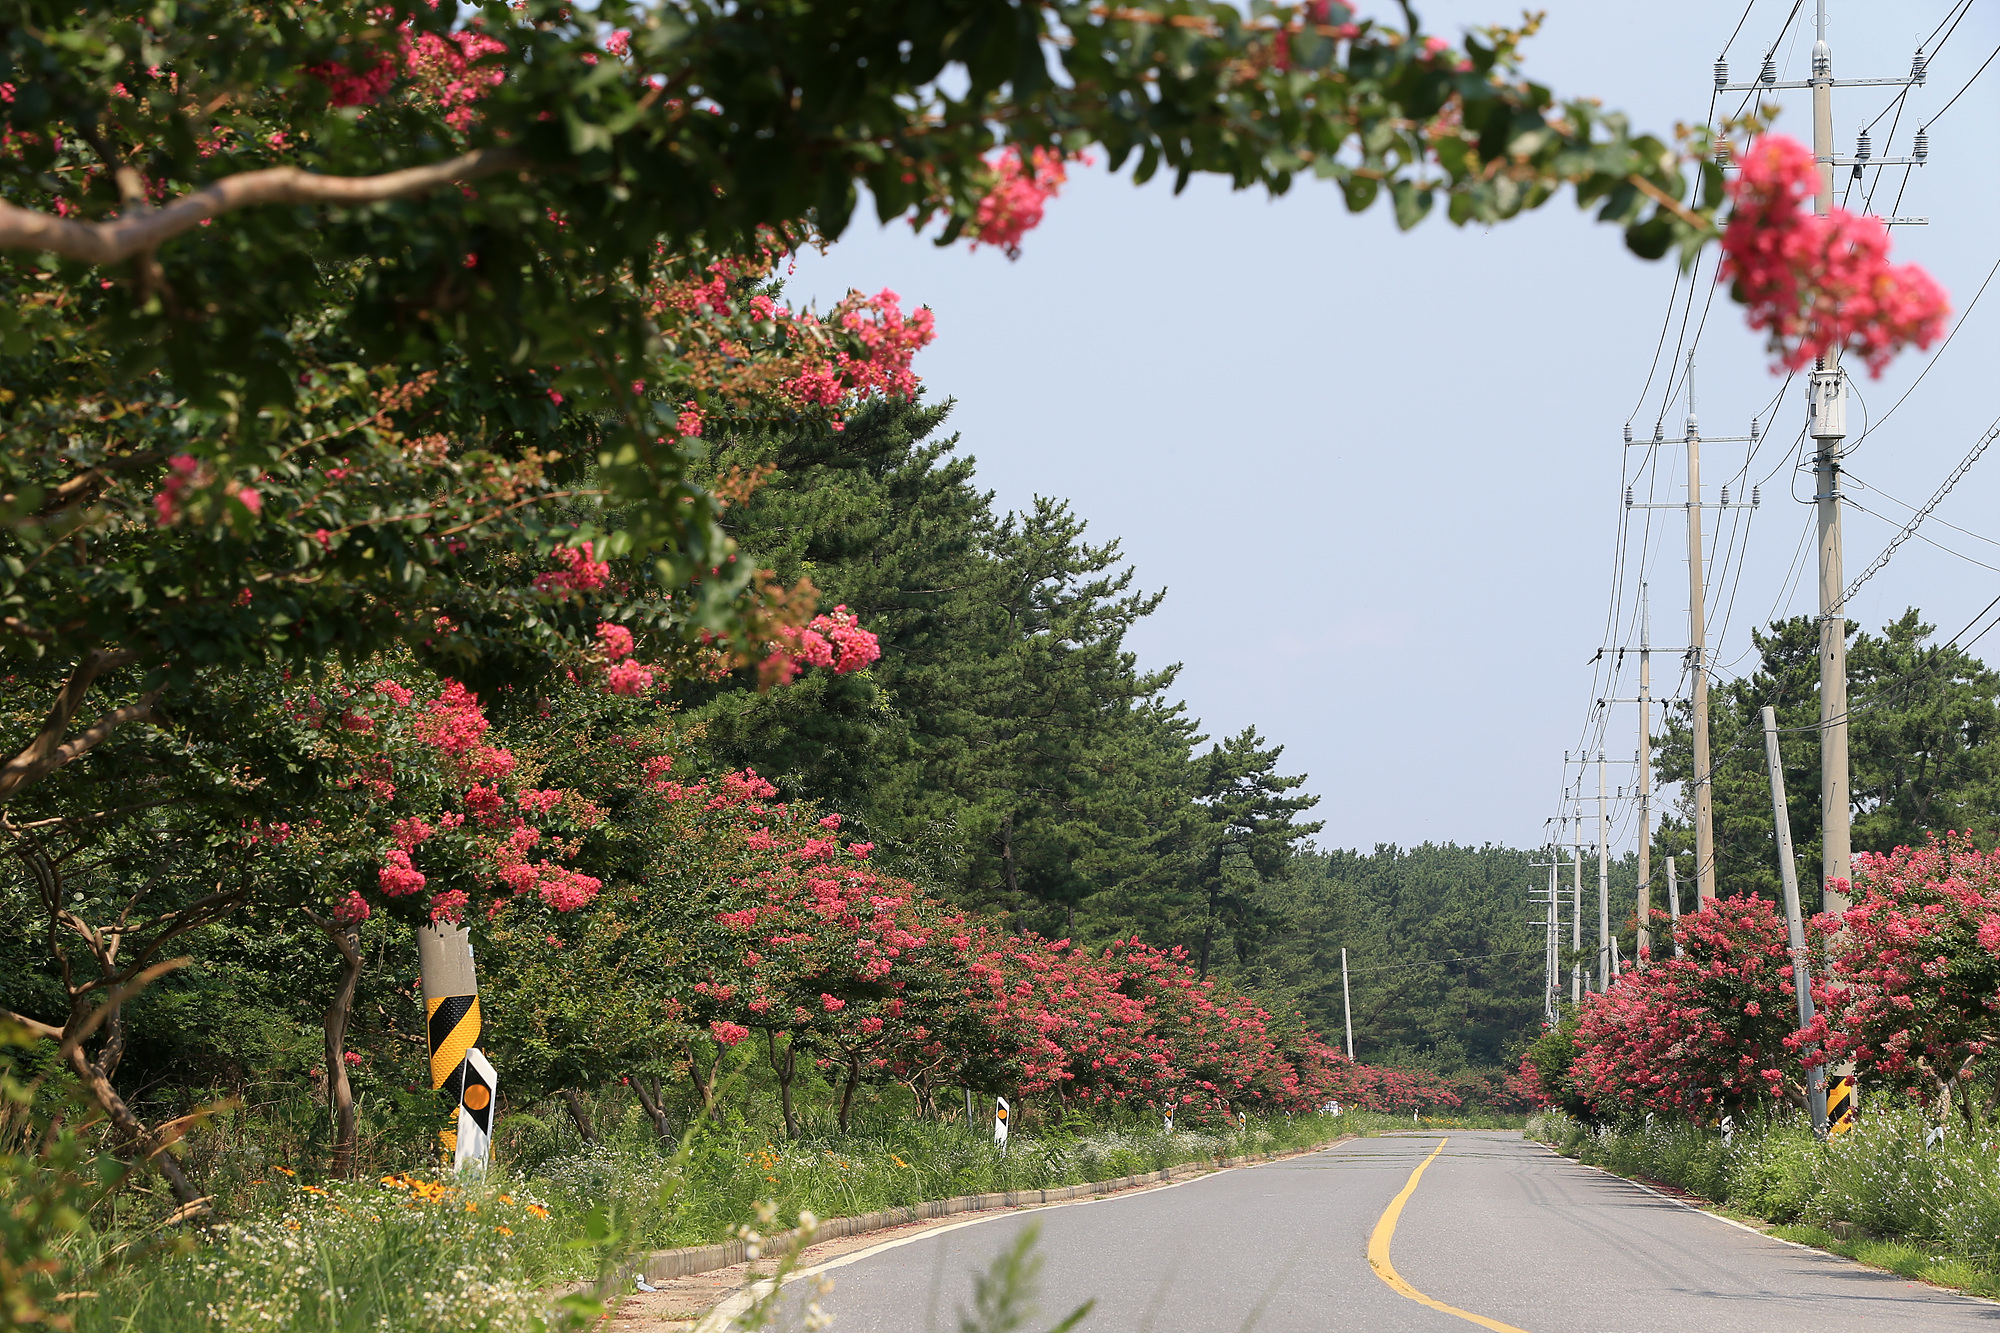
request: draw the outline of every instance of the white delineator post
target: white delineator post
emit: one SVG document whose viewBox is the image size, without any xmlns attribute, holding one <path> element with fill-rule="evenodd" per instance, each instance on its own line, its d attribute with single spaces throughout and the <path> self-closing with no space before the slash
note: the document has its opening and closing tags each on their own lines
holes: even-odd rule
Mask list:
<svg viewBox="0 0 2000 1333">
<path fill-rule="evenodd" d="M 1814 1012 L 1795 861 L 1783 777 L 1777 726 L 1773 708 L 1767 704 L 1761 711 L 1786 913 L 1798 1026 L 1802 1029 L 1812 1024 Z M 1815 1131 L 1824 1137 L 1827 1123 L 1825 1073 L 1822 1065 L 1811 1065 L 1806 1068 L 1808 1107 Z"/>
<path fill-rule="evenodd" d="M 1006 1098 L 996 1095 L 995 1102 L 993 1141 L 1003 1155 L 1006 1153 L 1009 1135 L 1010 1105 Z"/>
</svg>

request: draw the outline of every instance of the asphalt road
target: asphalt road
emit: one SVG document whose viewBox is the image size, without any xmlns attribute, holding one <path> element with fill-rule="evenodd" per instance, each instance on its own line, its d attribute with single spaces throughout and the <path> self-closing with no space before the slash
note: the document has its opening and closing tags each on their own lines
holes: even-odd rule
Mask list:
<svg viewBox="0 0 2000 1333">
<path fill-rule="evenodd" d="M 835 1288 L 822 1301 L 838 1333 L 949 1333 L 971 1296 L 971 1277 L 1028 1227 L 1039 1227 L 1042 1319 L 1023 1333 L 1038 1333 L 1078 1304 L 1096 1299 L 1083 1333 L 1345 1333 L 1465 1333 L 1475 1327 L 1536 1333 L 1895 1333 L 1982 1329 L 2000 1333 L 2000 1305 L 1960 1297 L 1750 1232 L 1569 1161 L 1509 1133 L 1448 1132 L 1358 1140 L 1312 1155 L 1217 1174 L 1155 1190 L 973 1221 L 839 1260 L 828 1271 Z M 1391 1238 L 1392 1267 L 1416 1293 L 1477 1318 L 1441 1311 L 1394 1290 L 1369 1264 L 1369 1242 L 1380 1218 L 1442 1138 L 1449 1139 L 1407 1199 Z M 787 1289 L 786 1304 L 802 1304 L 802 1286 Z"/>
</svg>

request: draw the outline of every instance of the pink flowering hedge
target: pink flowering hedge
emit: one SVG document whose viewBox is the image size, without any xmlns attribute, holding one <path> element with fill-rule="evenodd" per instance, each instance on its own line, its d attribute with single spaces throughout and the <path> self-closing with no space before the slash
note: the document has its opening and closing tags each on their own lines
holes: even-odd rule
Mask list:
<svg viewBox="0 0 2000 1333">
<path fill-rule="evenodd" d="M 463 684 L 324 683 L 291 704 L 300 725 L 345 761 L 348 823 L 251 832 L 313 858 L 347 847 L 348 884 L 323 911 L 351 923 L 384 909 L 406 919 L 466 920 L 478 934 L 496 1032 L 514 1034 L 538 1080 L 688 1077 L 703 1100 L 714 1095 L 723 1053 L 746 1048 L 773 1070 L 788 1123 L 800 1072 L 815 1070 L 834 1088 L 843 1125 L 863 1085 L 901 1083 L 930 1111 L 963 1086 L 1095 1113 L 1174 1114 L 1182 1125 L 1342 1105 L 1396 1112 L 1459 1106 L 1463 1090 L 1430 1073 L 1358 1066 L 1300 1022 L 1195 969 L 1184 954 L 1128 938 L 1098 949 L 1019 933 L 938 902 L 873 863 L 874 847 L 849 835 L 841 816 L 785 800 L 754 771 L 686 775 L 686 740 L 647 701 L 618 688 L 616 668 L 632 659 L 630 636 L 607 624 L 598 657 L 571 686 L 501 725 Z M 875 645 L 842 610 L 798 638 L 799 667 L 835 670 Z M 607 1044 L 587 997 L 593 987 L 649 997 L 650 1025 Z M 660 974 L 633 979 L 629 960 L 641 956 Z"/>
<path fill-rule="evenodd" d="M 1587 996 L 1574 1023 L 1574 1058 L 1565 1064 L 1544 1059 L 1525 1065 L 1543 1103 L 1581 1101 L 1595 1115 L 1612 1119 L 1654 1111 L 1708 1122 L 1727 1112 L 1774 1104 L 1805 1105 L 1806 1064 L 1851 1060 L 1867 1085 L 1903 1093 L 1940 1114 L 1948 1111 L 2000 1040 L 2000 852 L 1981 851 L 1969 834 L 1952 832 L 1920 848 L 1854 856 L 1853 906 L 1806 923 L 1815 1020 L 1803 1030 L 1797 1024 L 1790 951 L 1782 909 L 1763 898 L 1721 899 L 1681 921 L 1682 958 L 1659 958 L 1628 972 L 1604 994 Z"/>
</svg>

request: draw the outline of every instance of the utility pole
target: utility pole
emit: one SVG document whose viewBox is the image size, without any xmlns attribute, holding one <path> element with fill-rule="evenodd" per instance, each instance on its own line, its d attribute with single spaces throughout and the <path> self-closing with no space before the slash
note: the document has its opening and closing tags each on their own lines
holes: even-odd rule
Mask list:
<svg viewBox="0 0 2000 1333">
<path fill-rule="evenodd" d="M 1573 1005 L 1580 1003 L 1580 992 L 1584 989 L 1581 965 L 1581 908 L 1582 892 L 1581 869 L 1581 814 L 1579 802 L 1574 819 L 1574 841 L 1572 851 L 1572 929 L 1571 950 L 1576 961 L 1572 968 L 1571 999 Z"/>
<path fill-rule="evenodd" d="M 1638 878 L 1635 909 L 1637 926 L 1635 949 L 1635 966 L 1641 966 L 1650 948 L 1650 693 L 1649 603 L 1647 585 L 1641 582 L 1641 617 L 1640 675 L 1639 679 L 1637 776 L 1639 824 L 1638 837 Z"/>
<path fill-rule="evenodd" d="M 1703 553 L 1699 459 L 1699 437 L 1693 387 L 1694 352 L 1688 353 L 1688 413 L 1686 417 L 1688 561 L 1690 588 L 1688 653 L 1691 675 L 1692 746 L 1692 780 L 1694 791 L 1698 907 L 1715 897 L 1715 875 L 1707 668 L 1705 648 L 1705 567 Z"/>
<path fill-rule="evenodd" d="M 1814 1015 L 1798 885 L 1774 709 L 1767 704 L 1761 711 L 1788 929 L 1798 1025 L 1803 1030 L 1811 1025 Z M 1808 1108 L 1815 1131 L 1824 1138 L 1828 1119 L 1824 1066 L 1812 1064 L 1806 1068 Z"/>
<path fill-rule="evenodd" d="M 1349 990 L 1347 950 L 1344 946 L 1341 951 L 1343 987 L 1343 1008 L 1346 1030 L 1346 1042 L 1348 1059 L 1352 1062 L 1354 1058 L 1354 1046 L 1351 1016 L 1351 999 Z"/>
<path fill-rule="evenodd" d="M 1760 487 L 1753 485 L 1747 505 L 1741 498 L 1732 503 L 1725 485 L 1720 504 L 1707 505 L 1701 500 L 1700 447 L 1703 439 L 1699 432 L 1693 379 L 1694 353 L 1690 350 L 1687 361 L 1687 413 L 1683 440 L 1687 454 L 1687 496 L 1682 506 L 1686 511 L 1689 583 L 1689 637 L 1685 653 L 1690 675 L 1690 705 L 1692 728 L 1692 803 L 1694 807 L 1697 907 L 1715 897 L 1715 864 L 1705 605 L 1705 559 L 1703 551 L 1702 511 L 1706 508 L 1760 508 Z M 1753 418 L 1748 437 L 1714 437 L 1710 443 L 1755 443 L 1759 438 L 1758 422 Z M 1649 787 L 1649 739 L 1642 734 L 1641 781 Z M 1625 499 L 1626 509 L 1672 508 L 1676 505 L 1637 504 L 1629 487 Z M 1649 446 L 1656 448 L 1665 443 L 1662 424 L 1657 423 Z M 1647 638 L 1642 638 L 1642 674 L 1647 670 Z M 1625 428 L 1625 443 L 1630 448 L 1634 443 L 1629 425 Z M 1642 877 L 1642 893 L 1650 894 L 1650 882 Z M 1646 857 L 1649 838 L 1643 838 L 1641 855 Z"/>
<path fill-rule="evenodd" d="M 1845 434 L 1845 380 L 1838 346 L 1817 359 L 1808 387 L 1808 430 L 1814 441 L 1815 502 L 1818 516 L 1820 710 L 1823 908 L 1843 911 L 1851 900 L 1832 886 L 1851 875 L 1851 802 L 1841 516 L 1840 456 Z M 1918 128 L 1908 157 L 1874 156 L 1868 128 L 1859 132 L 1853 157 L 1836 156 L 1833 137 L 1832 92 L 1836 86 L 1920 86 L 1926 83 L 1928 58 L 1920 46 L 1913 57 L 1909 77 L 1837 81 L 1833 76 L 1825 0 L 1816 0 L 1816 41 L 1812 51 L 1810 78 L 1803 82 L 1778 82 L 1774 59 L 1768 53 L 1756 83 L 1729 84 L 1726 62 L 1716 63 L 1715 82 L 1717 92 L 1751 92 L 1762 95 L 1782 89 L 1809 89 L 1812 97 L 1813 149 L 1817 171 L 1814 211 L 1824 217 L 1832 210 L 1835 167 L 1848 166 L 1857 180 L 1866 168 L 1924 166 L 1928 156 L 1928 126 Z M 1888 226 L 1928 224 L 1923 217 L 1884 217 Z M 1710 882 L 1703 879 L 1702 897 L 1710 896 Z"/>
<path fill-rule="evenodd" d="M 1598 961 L 1599 990 L 1607 990 L 1613 975 L 1611 963 L 1611 940 L 1609 919 L 1608 866 L 1608 818 L 1604 754 L 1600 751 L 1597 761 L 1599 783 L 1598 804 Z"/>
<path fill-rule="evenodd" d="M 1559 861 L 1556 847 L 1551 844 L 1550 855 L 1545 940 L 1545 1011 L 1551 1023 L 1556 1019 L 1560 984 L 1559 947 Z"/>
<path fill-rule="evenodd" d="M 1839 455 L 1845 435 L 1845 385 L 1838 346 L 1817 361 L 1809 386 L 1810 433 L 1815 441 L 1815 494 L 1818 519 L 1820 639 L 1819 645 L 1822 832 L 1822 906 L 1827 911 L 1845 910 L 1850 900 L 1832 886 L 1851 875 L 1850 778 Z M 1811 66 L 1814 150 L 1819 180 L 1814 212 L 1825 217 L 1833 206 L 1834 154 L 1831 99 L 1833 85 L 1830 49 L 1826 40 L 1826 0 L 1816 0 L 1817 31 Z"/>
</svg>

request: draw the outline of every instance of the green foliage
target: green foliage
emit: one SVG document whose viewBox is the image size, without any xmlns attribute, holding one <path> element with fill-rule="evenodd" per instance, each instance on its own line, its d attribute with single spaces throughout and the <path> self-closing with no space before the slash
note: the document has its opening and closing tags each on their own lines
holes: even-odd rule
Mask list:
<svg viewBox="0 0 2000 1333">
<path fill-rule="evenodd" d="M 1504 1064 L 1511 1045 L 1538 1023 L 1541 1007 L 1540 929 L 1529 927 L 1528 886 L 1546 880 L 1546 871 L 1530 867 L 1537 855 L 1508 848 L 1428 844 L 1408 849 L 1382 845 L 1373 852 L 1310 852 L 1297 858 L 1290 882 L 1269 897 L 1284 924 L 1271 932 L 1268 963 L 1250 973 L 1295 998 L 1307 1021 L 1327 1032 L 1342 1031 L 1340 946 L 1348 947 L 1357 1058 L 1370 1062 L 1395 1047 L 1415 1052 L 1456 1045 L 1468 1063 L 1485 1066 Z"/>
<path fill-rule="evenodd" d="M 1850 752 L 1853 766 L 1853 849 L 1878 852 L 1922 844 L 1927 832 L 1974 829 L 1987 841 L 1996 834 L 1991 813 L 2000 802 L 2000 675 L 1962 649 L 1928 643 L 1935 630 L 1913 608 L 1875 634 L 1856 632 L 1849 645 Z M 1754 672 L 1714 688 L 1710 695 L 1718 892 L 1728 896 L 1755 894 L 1779 901 L 1781 890 L 1760 711 L 1769 702 L 1778 716 L 1782 766 L 1801 885 L 1817 885 L 1822 878 L 1818 709 L 1818 625 L 1801 615 L 1752 633 L 1759 660 Z M 1684 704 L 1670 710 L 1658 750 L 1657 780 L 1684 784 L 1691 768 L 1691 730 Z M 1687 809 L 1662 822 L 1654 855 L 1692 852 L 1692 827 Z"/>
<path fill-rule="evenodd" d="M 689 718 L 724 763 L 749 765 L 789 794 L 815 799 L 881 846 L 875 859 L 967 907 L 1004 911 L 1021 927 L 1099 941 L 1131 933 L 1223 956 L 1229 941 L 1246 953 L 1267 923 L 1255 901 L 1257 886 L 1282 877 L 1289 850 L 1317 827 L 1294 820 L 1311 802 L 1290 794 L 1302 780 L 1276 776 L 1277 751 L 1250 731 L 1201 752 L 1195 726 L 1167 696 L 1176 670 L 1141 671 L 1123 639 L 1162 595 L 1137 592 L 1115 542 L 1095 546 L 1069 507 L 1042 497 L 1024 514 L 997 514 L 952 437 L 936 439 L 949 407 L 884 402 L 861 414 L 835 439 L 779 434 L 734 439 L 714 466 L 775 469 L 756 493 L 724 516 L 732 538 L 769 556 L 780 579 L 811 578 L 827 601 L 848 605 L 881 637 L 883 659 L 858 677 L 825 676 L 783 692 L 755 692 L 744 679 L 681 686 Z"/>
</svg>

